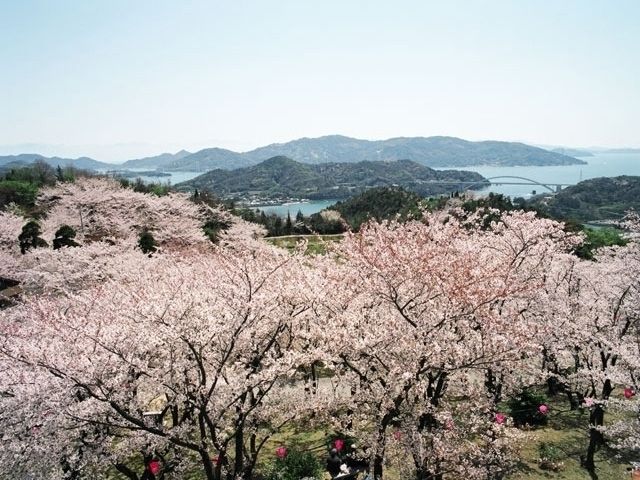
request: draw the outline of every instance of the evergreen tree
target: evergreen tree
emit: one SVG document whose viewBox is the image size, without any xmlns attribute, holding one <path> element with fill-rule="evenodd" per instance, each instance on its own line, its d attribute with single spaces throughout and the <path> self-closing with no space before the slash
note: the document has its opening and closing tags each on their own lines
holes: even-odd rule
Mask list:
<svg viewBox="0 0 640 480">
<path fill-rule="evenodd" d="M 296 222 L 297 223 L 304 222 L 304 216 L 301 210 L 298 210 L 298 211 L 295 218 Z"/>
<path fill-rule="evenodd" d="M 55 250 L 59 249 L 63 247 L 75 247 L 80 246 L 74 239 L 76 235 L 76 231 L 71 227 L 67 225 L 63 225 L 55 232 L 55 236 L 53 242 L 53 249 Z"/>
<path fill-rule="evenodd" d="M 64 180 L 64 174 L 62 169 L 59 164 L 58 166 L 57 164 L 56 173 L 56 178 L 58 182 L 63 182 Z"/>
<path fill-rule="evenodd" d="M 273 236 L 278 236 L 282 235 L 283 225 L 283 224 L 282 220 L 280 216 L 276 216 L 273 226 Z"/>
<path fill-rule="evenodd" d="M 287 235 L 289 235 L 292 233 L 293 227 L 293 225 L 290 214 L 288 211 L 285 226 L 285 232 L 283 232 Z"/>
<path fill-rule="evenodd" d="M 138 242 L 138 247 L 146 254 L 151 254 L 157 252 L 157 244 L 151 232 L 145 229 L 140 235 Z"/>
<path fill-rule="evenodd" d="M 41 231 L 39 223 L 32 219 L 23 226 L 22 231 L 18 237 L 21 253 L 24 254 L 31 248 L 46 247 L 48 246 L 47 242 L 40 237 Z"/>
</svg>

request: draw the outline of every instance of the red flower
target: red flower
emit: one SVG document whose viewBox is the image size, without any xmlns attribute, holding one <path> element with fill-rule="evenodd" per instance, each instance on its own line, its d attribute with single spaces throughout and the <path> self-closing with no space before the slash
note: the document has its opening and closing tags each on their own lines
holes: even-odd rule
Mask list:
<svg viewBox="0 0 640 480">
<path fill-rule="evenodd" d="M 630 387 L 626 387 L 624 390 L 623 394 L 626 399 L 630 399 L 635 396 L 635 391 Z"/>
<path fill-rule="evenodd" d="M 216 457 L 212 457 L 211 460 L 216 466 L 218 466 L 220 461 L 220 457 L 218 456 L 214 456 Z"/>
<path fill-rule="evenodd" d="M 282 460 L 283 459 L 286 457 L 288 452 L 286 447 L 282 446 L 281 446 L 277 448 L 275 452 L 277 457 L 278 458 Z"/>
<path fill-rule="evenodd" d="M 393 432 L 393 436 L 395 440 L 399 441 L 400 440 L 402 436 L 402 432 L 399 430 L 397 430 Z"/>
<path fill-rule="evenodd" d="M 494 418 L 496 423 L 500 424 L 504 424 L 506 421 L 507 420 L 507 416 L 504 414 L 499 412 L 497 413 L 496 413 Z"/>
<path fill-rule="evenodd" d="M 157 460 L 151 460 L 148 465 L 149 471 L 154 475 L 156 475 L 160 473 L 161 467 L 160 462 Z"/>
<path fill-rule="evenodd" d="M 344 440 L 340 439 L 336 439 L 334 442 L 334 446 L 337 451 L 339 452 L 343 450 L 344 446 Z"/>
</svg>

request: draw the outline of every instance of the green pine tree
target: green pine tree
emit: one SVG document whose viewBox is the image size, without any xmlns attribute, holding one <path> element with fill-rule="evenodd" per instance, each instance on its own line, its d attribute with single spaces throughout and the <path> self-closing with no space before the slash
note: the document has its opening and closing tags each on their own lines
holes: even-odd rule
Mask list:
<svg viewBox="0 0 640 480">
<path fill-rule="evenodd" d="M 54 251 L 63 247 L 75 247 L 80 246 L 74 239 L 76 235 L 76 231 L 71 227 L 67 225 L 62 225 L 55 233 L 53 244 Z"/>
<path fill-rule="evenodd" d="M 29 250 L 33 248 L 46 247 L 48 246 L 47 242 L 40 237 L 41 232 L 41 228 L 38 222 L 32 219 L 23 226 L 22 231 L 18 237 L 21 253 L 24 254 Z"/>
<path fill-rule="evenodd" d="M 157 244 L 151 232 L 145 229 L 140 235 L 138 242 L 138 247 L 146 254 L 154 254 L 157 250 Z"/>
<path fill-rule="evenodd" d="M 286 235 L 290 235 L 292 233 L 293 227 L 293 225 L 290 214 L 288 211 L 285 226 L 285 233 Z"/>
</svg>

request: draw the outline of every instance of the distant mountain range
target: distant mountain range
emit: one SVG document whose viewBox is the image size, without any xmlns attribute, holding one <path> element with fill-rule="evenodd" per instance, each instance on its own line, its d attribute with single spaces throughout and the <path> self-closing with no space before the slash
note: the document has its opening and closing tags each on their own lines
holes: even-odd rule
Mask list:
<svg viewBox="0 0 640 480">
<path fill-rule="evenodd" d="M 472 142 L 453 137 L 404 137 L 373 141 L 363 140 L 337 135 L 314 138 L 303 138 L 285 143 L 268 145 L 248 152 L 240 153 L 220 148 L 208 148 L 192 153 L 183 150 L 174 154 L 166 153 L 156 156 L 132 160 L 117 165 L 98 161 L 84 157 L 78 159 L 48 158 L 41 155 L 29 154 L 0 157 L 0 166 L 10 162 L 30 163 L 36 159 L 42 159 L 53 165 L 72 165 L 78 168 L 104 170 L 140 168 L 173 171 L 207 171 L 215 169 L 229 170 L 251 166 L 276 156 L 285 156 L 306 164 L 339 163 L 351 163 L 365 161 L 387 161 L 409 159 L 429 167 L 459 167 L 483 165 L 510 166 L 539 166 L 581 164 L 587 163 L 569 155 L 573 150 L 555 152 L 521 143 L 494 141 Z"/>
<path fill-rule="evenodd" d="M 181 150 L 175 154 L 165 153 L 155 156 L 147 157 L 139 159 L 128 160 L 116 167 L 126 169 L 149 168 L 151 169 L 160 168 L 173 162 L 178 161 L 188 156 L 192 155 L 192 153 L 185 150 Z"/>
<path fill-rule="evenodd" d="M 174 185 L 181 190 L 205 189 L 225 198 L 282 198 L 335 199 L 346 198 L 373 187 L 388 186 L 399 186 L 423 195 L 436 195 L 470 187 L 456 182 L 476 182 L 479 188 L 487 182 L 482 176 L 474 172 L 451 170 L 438 171 L 409 160 L 385 161 L 364 161 L 352 163 L 326 163 L 311 165 L 295 161 L 283 156 L 277 156 L 253 166 L 232 170 L 215 169 L 188 181 Z M 446 185 L 428 183 L 434 181 L 445 181 Z"/>
<path fill-rule="evenodd" d="M 516 166 L 521 165 L 561 165 L 582 164 L 586 162 L 567 155 L 519 143 L 494 141 L 472 142 L 452 137 L 406 137 L 375 141 L 361 140 L 337 135 L 314 138 L 304 138 L 281 144 L 274 144 L 243 153 L 239 153 L 228 150 L 215 148 L 203 150 L 161 166 L 169 170 L 205 171 L 217 168 L 229 169 L 246 167 L 276 156 L 285 156 L 303 163 L 311 164 L 410 159 L 421 164 L 431 167 L 459 167 L 481 165 Z"/>
<path fill-rule="evenodd" d="M 86 157 L 82 157 L 74 159 L 55 157 L 47 157 L 37 154 L 20 154 L 16 155 L 0 156 L 0 167 L 13 166 L 17 167 L 27 165 L 39 160 L 44 161 L 53 167 L 62 166 L 60 167 L 72 166 L 79 169 L 88 170 L 115 169 L 116 165 L 110 163 L 102 162 Z"/>
</svg>

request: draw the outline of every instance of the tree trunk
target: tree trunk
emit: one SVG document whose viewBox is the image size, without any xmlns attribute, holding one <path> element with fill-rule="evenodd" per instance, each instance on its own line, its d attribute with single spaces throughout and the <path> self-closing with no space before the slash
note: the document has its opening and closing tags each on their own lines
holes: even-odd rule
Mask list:
<svg viewBox="0 0 640 480">
<path fill-rule="evenodd" d="M 199 450 L 199 452 L 205 472 L 206 480 L 216 480 L 214 469 L 212 464 L 211 459 L 207 450 Z"/>
<path fill-rule="evenodd" d="M 386 430 L 387 426 L 393 417 L 389 412 L 383 418 L 378 429 L 377 448 L 374 458 L 373 465 L 374 480 L 383 480 L 383 471 L 384 455 L 386 443 Z"/>
<path fill-rule="evenodd" d="M 234 470 L 236 474 L 242 473 L 244 468 L 244 424 L 243 420 L 240 416 L 236 422 L 235 443 L 235 457 L 234 461 L 235 465 Z"/>
<path fill-rule="evenodd" d="M 383 455 L 377 454 L 374 457 L 374 461 L 373 470 L 374 480 L 382 480 L 383 476 L 383 465 L 384 459 Z"/>
<path fill-rule="evenodd" d="M 604 410 L 601 405 L 596 405 L 590 415 L 590 422 L 589 443 L 586 456 L 584 460 L 583 465 L 589 472 L 592 478 L 598 478 L 595 474 L 595 463 L 594 458 L 595 454 L 604 443 L 604 439 L 602 433 L 596 428 L 603 425 L 604 415 Z"/>
<path fill-rule="evenodd" d="M 567 389 L 566 392 L 567 398 L 570 404 L 570 408 L 573 412 L 574 411 L 578 409 L 580 405 L 580 403 L 576 395 L 569 389 Z"/>
</svg>

